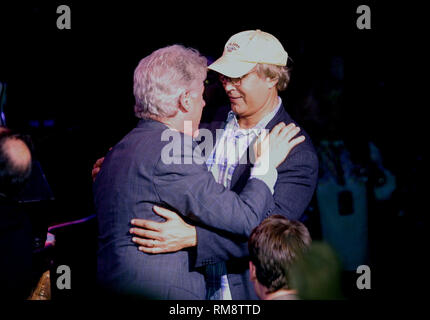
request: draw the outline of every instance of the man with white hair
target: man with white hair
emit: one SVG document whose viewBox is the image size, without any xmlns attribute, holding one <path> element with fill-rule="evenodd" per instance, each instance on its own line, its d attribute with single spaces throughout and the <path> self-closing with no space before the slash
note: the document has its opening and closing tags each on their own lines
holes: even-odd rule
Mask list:
<svg viewBox="0 0 430 320">
<path fill-rule="evenodd" d="M 208 68 L 217 72 L 230 101 L 231 110 L 225 122 L 213 122 L 206 127 L 213 131 L 224 127 L 224 133 L 217 142 L 213 151 L 207 160 L 207 165 L 217 181 L 235 192 L 242 191 L 251 172 L 252 167 L 248 161 L 240 161 L 249 154 L 248 150 L 252 145 L 261 130 L 274 128 L 281 121 L 289 125 L 296 123 L 285 110 L 278 92 L 286 89 L 289 81 L 289 72 L 287 66 L 288 55 L 279 40 L 270 34 L 259 30 L 251 30 L 234 34 L 225 45 L 223 55 Z M 136 227 L 132 228 L 136 236 L 135 242 L 140 245 L 140 250 L 149 253 L 163 253 L 193 246 L 189 239 L 193 232 L 196 239 L 197 253 L 196 265 L 206 265 L 207 299 L 221 300 L 236 299 L 258 299 L 249 280 L 247 238 L 239 235 L 214 232 L 205 228 L 185 226 L 172 211 L 157 209 L 160 214 L 168 220 L 162 224 L 138 219 L 132 222 Z M 274 205 L 265 213 L 264 218 L 276 213 L 280 214 L 291 220 L 300 220 L 312 197 L 316 185 L 318 173 L 318 158 L 307 132 L 301 131 L 307 140 L 295 148 L 277 169 L 278 177 L 274 190 Z M 157 239 L 156 245 L 149 239 Z M 227 152 L 233 149 L 237 152 Z"/>
<path fill-rule="evenodd" d="M 98 280 L 101 287 L 115 293 L 136 295 L 159 299 L 205 299 L 205 283 L 203 273 L 194 266 L 195 250 L 184 250 L 161 255 L 148 254 L 139 252 L 132 241 L 129 224 L 132 219 L 161 220 L 153 211 L 153 204 L 176 209 L 187 221 L 226 232 L 247 236 L 273 204 L 273 189 L 277 176 L 276 167 L 282 163 L 292 148 L 305 140 L 302 136 L 294 138 L 300 130 L 293 125 L 286 126 L 283 122 L 276 126 L 266 138 L 260 140 L 261 149 L 254 149 L 257 155 L 255 164 L 243 190 L 238 194 L 218 183 L 194 150 L 196 144 L 191 137 L 196 136 L 204 104 L 203 95 L 206 73 L 206 59 L 195 50 L 174 45 L 157 50 L 141 60 L 134 73 L 135 115 L 141 119 L 136 128 L 127 134 L 107 155 L 94 183 L 94 199 L 99 227 Z M 156 240 L 151 240 L 152 245 L 156 246 Z M 191 241 L 196 241 L 191 235 Z"/>
</svg>

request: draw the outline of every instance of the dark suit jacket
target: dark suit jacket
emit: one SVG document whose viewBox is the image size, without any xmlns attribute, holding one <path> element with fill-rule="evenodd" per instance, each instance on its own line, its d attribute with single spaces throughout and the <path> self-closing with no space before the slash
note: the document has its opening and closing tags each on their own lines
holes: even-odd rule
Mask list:
<svg viewBox="0 0 430 320">
<path fill-rule="evenodd" d="M 99 284 L 115 293 L 138 294 L 151 298 L 172 299 L 204 299 L 205 289 L 204 277 L 195 266 L 193 249 L 173 253 L 153 255 L 140 252 L 132 241 L 132 237 L 129 231 L 131 218 L 139 218 L 163 221 L 151 210 L 154 204 L 175 209 L 184 216 L 201 225 L 209 225 L 228 232 L 246 236 L 273 204 L 273 198 L 267 185 L 258 179 L 250 179 L 239 195 L 225 188 L 216 182 L 201 158 L 200 164 L 191 163 L 195 142 L 190 138 L 176 132 L 178 139 L 162 139 L 163 133 L 167 128 L 164 124 L 151 120 L 141 120 L 136 127 L 119 142 L 106 156 L 102 167 L 94 184 L 94 198 L 99 228 L 98 275 Z M 161 155 L 166 149 L 175 163 L 165 164 Z"/>
<path fill-rule="evenodd" d="M 318 158 L 309 136 L 302 128 L 299 134 L 306 137 L 305 141 L 294 148 L 283 163 L 277 168 L 278 174 L 277 184 L 275 184 L 274 205 L 262 215 L 262 220 L 256 223 L 253 227 L 272 214 L 280 214 L 290 219 L 299 220 L 302 216 L 311 199 L 316 186 L 318 174 Z M 254 291 L 253 285 L 249 280 L 247 238 L 240 235 L 222 232 L 209 228 L 197 227 L 197 257 L 195 266 L 200 267 L 212 263 L 223 261 L 228 261 L 227 265 L 229 284 L 233 299 L 258 299 Z M 251 165 L 248 160 L 247 164 L 239 164 L 233 173 L 231 189 L 236 192 L 241 192 L 250 174 Z M 266 127 L 269 131 L 277 124 L 282 121 L 286 124 L 295 123 L 282 105 L 280 109 Z M 214 131 L 225 126 L 225 122 L 216 121 L 209 124 L 201 124 L 205 128 Z"/>
<path fill-rule="evenodd" d="M 0 194 L 0 251 L 2 255 L 0 265 L 0 280 L 1 286 L 0 299 L 5 300 L 24 300 L 29 296 L 32 288 L 33 246 L 32 227 L 30 218 L 27 212 L 15 201 L 5 197 Z"/>
</svg>

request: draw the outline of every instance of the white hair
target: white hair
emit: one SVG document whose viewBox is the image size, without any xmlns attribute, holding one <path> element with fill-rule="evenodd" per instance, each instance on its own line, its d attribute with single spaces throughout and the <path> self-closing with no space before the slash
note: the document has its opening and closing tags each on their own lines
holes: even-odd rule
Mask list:
<svg viewBox="0 0 430 320">
<path fill-rule="evenodd" d="M 167 118 L 175 116 L 178 110 L 180 96 L 184 92 L 191 86 L 194 81 L 204 81 L 207 73 L 207 59 L 201 55 L 197 50 L 179 45 L 171 45 L 157 50 L 140 61 L 134 73 L 134 77 L 135 115 L 139 118 Z"/>
</svg>

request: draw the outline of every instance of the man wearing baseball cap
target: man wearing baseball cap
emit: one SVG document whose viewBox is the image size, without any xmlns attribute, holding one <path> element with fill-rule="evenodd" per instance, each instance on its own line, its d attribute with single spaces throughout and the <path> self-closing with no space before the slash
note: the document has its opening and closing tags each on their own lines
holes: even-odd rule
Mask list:
<svg viewBox="0 0 430 320">
<path fill-rule="evenodd" d="M 278 122 L 283 122 L 287 125 L 295 123 L 285 110 L 278 92 L 286 89 L 289 79 L 287 64 L 288 55 L 279 41 L 271 34 L 258 30 L 240 32 L 232 36 L 227 42 L 222 56 L 208 67 L 217 72 L 230 101 L 231 109 L 225 122 L 213 122 L 206 128 L 213 131 L 215 137 L 215 129 L 226 129 L 208 158 L 206 164 L 218 182 L 237 192 L 243 189 L 249 176 L 252 165 L 249 161 L 236 161 L 249 154 L 248 150 L 263 129 L 271 130 Z M 258 299 L 249 278 L 247 240 L 231 234 L 221 233 L 197 225 L 194 230 L 197 239 L 195 267 L 206 267 L 207 299 L 217 300 L 240 299 Z M 275 214 L 280 214 L 291 220 L 300 220 L 312 197 L 317 182 L 318 164 L 317 156 L 308 134 L 302 129 L 300 133 L 306 137 L 305 141 L 295 147 L 278 169 L 278 179 L 274 189 L 275 206 L 268 211 L 265 217 Z M 147 232 L 137 227 L 145 227 L 147 221 L 136 219 L 134 231 L 137 236 L 157 239 L 157 247 L 151 242 L 136 237 L 141 251 L 149 253 L 158 253 L 171 252 L 195 245 L 186 241 L 187 228 L 181 228 L 173 213 L 167 218 L 165 209 L 164 215 L 168 221 L 161 223 L 152 223 L 151 231 Z M 239 158 L 235 151 L 233 155 L 225 151 L 232 147 L 239 152 Z"/>
<path fill-rule="evenodd" d="M 279 40 L 272 35 L 257 29 L 258 30 L 244 31 L 234 35 L 229 39 L 226 45 L 222 56 L 209 66 L 209 69 L 216 71 L 221 74 L 233 78 L 241 77 L 247 74 L 258 64 L 266 64 L 280 66 L 287 66 L 288 55 Z"/>
<path fill-rule="evenodd" d="M 218 72 L 221 81 L 230 101 L 231 110 L 225 127 L 240 131 L 244 129 L 271 129 L 278 123 L 282 121 L 287 125 L 294 122 L 285 110 L 278 92 L 286 89 L 289 81 L 289 73 L 287 66 L 288 55 L 279 40 L 270 34 L 259 30 L 242 31 L 234 35 L 227 41 L 222 56 L 209 66 L 209 69 Z M 310 139 L 302 128 L 301 133 L 307 138 L 301 145 L 297 146 L 278 169 L 278 181 L 275 187 L 274 199 L 276 207 L 266 215 L 281 214 L 289 219 L 296 220 L 300 219 L 311 199 L 317 180 L 318 160 Z M 208 299 L 214 299 L 250 299 L 255 297 L 248 280 L 249 276 L 243 259 L 231 259 L 226 263 L 226 267 L 222 266 L 223 262 L 207 266 L 208 282 Z M 229 187 L 235 190 L 240 190 L 243 186 L 241 180 L 250 173 L 247 169 L 243 170 L 241 165 L 237 165 L 231 176 Z M 223 148 L 215 148 L 213 159 L 222 160 Z M 227 136 L 230 131 L 226 130 L 221 139 L 231 140 Z M 204 245 L 198 247 L 198 254 L 203 255 Z M 215 166 L 223 167 L 222 161 L 215 161 Z M 232 247 L 229 243 L 220 250 L 226 250 Z M 212 170 L 220 174 L 222 170 Z M 240 242 L 236 241 L 236 246 L 241 246 Z M 217 144 L 223 146 L 223 140 Z"/>
</svg>

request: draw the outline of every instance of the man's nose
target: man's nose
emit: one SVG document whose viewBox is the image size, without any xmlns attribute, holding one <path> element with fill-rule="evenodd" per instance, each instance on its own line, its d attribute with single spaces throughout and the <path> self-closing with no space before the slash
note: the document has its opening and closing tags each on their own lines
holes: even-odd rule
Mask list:
<svg viewBox="0 0 430 320">
<path fill-rule="evenodd" d="M 236 89 L 236 88 L 230 81 L 226 81 L 228 82 L 224 83 L 224 88 L 227 93 L 231 91 Z"/>
</svg>

